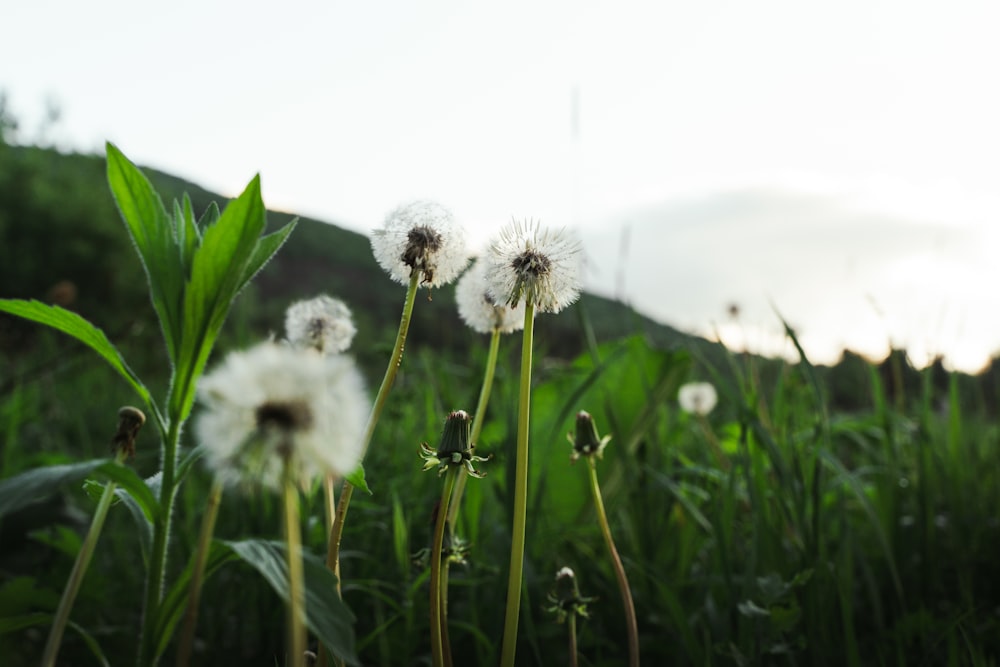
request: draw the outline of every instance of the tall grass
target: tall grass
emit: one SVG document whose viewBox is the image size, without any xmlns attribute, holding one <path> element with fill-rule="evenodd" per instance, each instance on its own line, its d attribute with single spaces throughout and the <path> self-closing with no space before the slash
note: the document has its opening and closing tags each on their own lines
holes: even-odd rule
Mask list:
<svg viewBox="0 0 1000 667">
<path fill-rule="evenodd" d="M 1000 542 L 1000 431 L 982 404 L 963 403 L 956 379 L 941 393 L 928 376 L 912 396 L 886 386 L 874 367 L 856 390 L 869 404 L 850 413 L 831 408 L 822 374 L 804 359 L 795 365 L 737 356 L 717 367 L 686 351 L 657 349 L 639 337 L 603 342 L 570 361 L 539 352 L 532 402 L 532 463 L 518 664 L 547 665 L 567 662 L 566 631 L 543 612 L 556 569 L 572 566 L 582 590 L 599 599 L 576 627 L 580 665 L 621 665 L 628 650 L 615 574 L 608 562 L 582 470 L 571 466 L 565 437 L 577 410 L 586 409 L 612 438 L 600 468 L 606 511 L 633 591 L 645 664 L 990 665 L 1000 656 L 1000 570 L 995 549 Z M 473 408 L 486 349 L 467 360 L 416 350 L 399 377 L 366 467 L 374 496 L 357 497 L 343 538 L 344 599 L 356 615 L 357 650 L 364 664 L 413 665 L 429 660 L 428 605 L 429 564 L 417 554 L 431 544 L 433 507 L 440 494 L 440 478 L 419 473 L 418 443 L 437 439 L 442 417 L 452 408 Z M 496 664 L 503 625 L 505 559 L 508 550 L 518 396 L 516 350 L 503 350 L 478 452 L 495 456 L 486 478 L 467 487 L 458 535 L 470 543 L 468 562 L 450 570 L 449 631 L 454 664 Z M 0 654 L 8 665 L 34 665 L 45 641 L 43 617 L 53 612 L 95 501 L 81 489 L 69 488 L 55 501 L 3 519 L 0 531 Z M 21 362 L 5 359 L 5 369 L 22 380 L 0 398 L 1 475 L 8 476 L 46 461 L 101 455 L 108 432 L 87 415 L 108 414 L 125 400 L 99 388 L 115 385 L 99 362 L 71 364 L 44 374 L 20 375 Z M 141 541 L 120 502 L 109 513 L 102 543 L 76 603 L 61 655 L 70 664 L 97 664 L 87 641 L 96 642 L 113 665 L 130 660 L 143 585 Z M 268 586 L 244 565 L 209 566 L 193 664 L 269 661 L 282 653 L 282 606 Z M 265 495 L 223 498 L 216 529 L 219 539 L 281 535 L 281 503 Z M 195 545 L 210 478 L 197 469 L 178 496 L 172 562 L 186 563 Z M 678 385 L 693 378 L 715 381 L 722 400 L 707 422 L 729 464 L 720 465 L 696 419 L 680 411 L 675 401 Z M 305 549 L 321 555 L 325 548 L 322 493 L 318 490 L 303 501 L 301 522 Z M 143 453 L 143 433 L 137 465 L 140 471 L 155 469 L 155 453 Z M 62 353 L 64 342 L 43 337 L 41 344 Z"/>
</svg>

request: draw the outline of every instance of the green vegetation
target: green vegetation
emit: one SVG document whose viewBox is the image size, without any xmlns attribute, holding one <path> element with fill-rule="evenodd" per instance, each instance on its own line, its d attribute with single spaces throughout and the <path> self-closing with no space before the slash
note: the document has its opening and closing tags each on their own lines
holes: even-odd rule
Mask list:
<svg viewBox="0 0 1000 667">
<path fill-rule="evenodd" d="M 764 664 L 821 665 L 996 664 L 1000 655 L 1000 571 L 995 550 L 1000 541 L 1000 459 L 996 365 L 977 378 L 946 373 L 939 364 L 917 372 L 897 353 L 877 367 L 851 354 L 831 370 L 740 355 L 661 327 L 611 301 L 588 297 L 564 313 L 537 319 L 531 433 L 532 453 L 518 665 L 566 664 L 568 630 L 546 611 L 559 568 L 571 566 L 589 615 L 574 622 L 580 665 L 624 665 L 629 644 L 618 582 L 592 502 L 586 462 L 571 465 L 566 435 L 583 409 L 612 437 L 599 465 L 602 502 L 634 597 L 642 661 L 649 665 Z M 158 434 L 148 426 L 138 437 L 133 476 L 87 461 L 108 460 L 119 407 L 137 400 L 118 372 L 71 338 L 5 315 L 0 316 L 0 480 L 52 464 L 74 465 L 80 476 L 0 517 L 0 652 L 6 665 L 37 665 L 62 592 L 108 478 L 130 493 L 117 495 L 73 607 L 60 654 L 66 664 L 134 664 L 151 544 L 137 524 L 129 498 L 145 498 L 143 480 L 160 469 Z M 354 615 L 355 648 L 364 665 L 424 664 L 430 659 L 429 563 L 416 555 L 432 546 L 434 505 L 441 496 L 441 478 L 421 473 L 420 442 L 436 443 L 446 414 L 475 406 L 489 341 L 462 326 L 450 286 L 415 304 L 404 363 L 383 412 L 365 468 L 374 495 L 356 494 L 343 539 L 344 600 Z M 66 306 L 100 327 L 154 396 L 168 395 L 170 369 L 141 267 L 107 189 L 105 159 L 0 143 L 0 298 L 34 298 Z M 237 299 L 216 348 L 230 350 L 279 332 L 289 302 L 325 291 L 349 302 L 360 331 L 353 348 L 374 388 L 394 341 L 403 291 L 377 268 L 365 238 L 316 221 L 301 220 L 283 248 Z M 469 543 L 467 562 L 449 569 L 448 629 L 454 664 L 496 664 L 499 659 L 510 535 L 517 424 L 519 343 L 505 337 L 477 454 L 491 453 L 486 478 L 467 486 L 456 532 Z M 271 584 L 279 567 L 282 505 L 276 496 L 225 493 L 219 510 L 193 649 L 193 664 L 282 664 L 284 609 Z M 184 580 L 213 481 L 196 463 L 176 496 L 165 580 Z M 691 379 L 712 380 L 721 400 L 704 423 L 677 408 L 677 389 Z M 322 491 L 316 488 L 301 507 L 302 538 L 307 550 L 322 560 L 327 545 Z M 170 176 L 148 171 L 166 201 L 188 191 L 197 216 L 219 197 Z M 269 212 L 267 233 L 286 226 L 291 217 Z M 325 570 L 308 559 L 306 577 L 323 580 Z M 185 452 L 196 444 L 186 431 L 179 442 Z"/>
</svg>

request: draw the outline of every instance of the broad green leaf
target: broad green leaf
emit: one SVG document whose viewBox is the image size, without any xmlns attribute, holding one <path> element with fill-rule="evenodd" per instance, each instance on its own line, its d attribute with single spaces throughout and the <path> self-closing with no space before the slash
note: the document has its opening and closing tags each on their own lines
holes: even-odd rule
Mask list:
<svg viewBox="0 0 1000 667">
<path fill-rule="evenodd" d="M 114 490 L 117 499 L 125 505 L 134 520 L 138 533 L 141 553 L 144 563 L 148 563 L 148 556 L 152 541 L 153 531 L 153 524 L 140 504 L 130 492 L 123 488 L 119 487 Z"/>
<path fill-rule="evenodd" d="M 357 468 L 346 476 L 345 480 L 358 490 L 361 490 L 373 496 L 373 493 L 367 484 L 364 467 L 360 463 Z"/>
<path fill-rule="evenodd" d="M 77 314 L 57 306 L 51 306 L 34 300 L 2 299 L 0 303 L 0 310 L 56 329 L 73 337 L 87 345 L 99 354 L 123 377 L 131 384 L 148 408 L 155 411 L 150 394 L 139 378 L 128 366 L 118 350 L 101 330 Z"/>
<path fill-rule="evenodd" d="M 153 522 L 159 517 L 159 504 L 148 484 L 132 468 L 112 462 L 100 467 L 98 471 L 112 481 L 116 482 L 123 490 L 127 492 L 140 508 L 148 521 Z"/>
<path fill-rule="evenodd" d="M 112 144 L 106 146 L 108 181 L 117 205 L 135 245 L 147 274 L 152 302 L 160 321 L 168 351 L 172 360 L 176 362 L 179 353 L 184 282 L 184 271 L 172 222 L 160 198 L 145 175 Z"/>
<path fill-rule="evenodd" d="M 237 291 L 239 291 L 254 277 L 282 246 L 297 224 L 297 219 L 274 232 L 260 238 L 247 265 L 245 272 Z"/>
<path fill-rule="evenodd" d="M 148 487 L 135 472 L 109 459 L 96 459 L 79 463 L 35 468 L 9 478 L 0 480 L 0 516 L 10 513 L 51 496 L 66 484 L 82 480 L 96 472 L 114 481 L 130 492 L 145 513 L 151 520 L 159 514 L 159 506 Z"/>
<path fill-rule="evenodd" d="M 184 268 L 184 277 L 186 281 L 190 276 L 194 256 L 200 244 L 201 238 L 199 229 L 195 220 L 192 204 L 189 196 L 185 192 L 182 203 L 174 202 L 174 220 L 178 241 L 178 246 L 181 256 L 181 261 Z"/>
<path fill-rule="evenodd" d="M 63 485 L 81 480 L 103 465 L 110 462 L 109 459 L 98 459 L 79 463 L 35 468 L 12 477 L 0 480 L 0 516 L 16 511 L 50 496 L 57 492 Z"/>
<path fill-rule="evenodd" d="M 306 593 L 306 614 L 308 627 L 326 646 L 333 653 L 352 665 L 360 664 L 355 652 L 355 641 L 353 627 L 354 616 L 336 593 L 336 578 L 319 559 L 304 552 L 303 559 Z M 239 557 L 257 570 L 287 603 L 289 585 L 284 543 L 259 540 L 245 540 L 237 542 L 225 542 Z"/>
<path fill-rule="evenodd" d="M 208 356 L 229 311 L 233 299 L 241 286 L 250 259 L 259 241 L 266 224 L 265 209 L 261 199 L 259 177 L 255 177 L 240 196 L 228 205 L 216 223 L 203 231 L 201 246 L 195 254 L 190 278 L 184 293 L 181 347 L 177 360 L 177 375 L 170 400 L 170 413 L 183 421 L 189 413 L 194 399 L 194 384 L 204 369 Z"/>
</svg>

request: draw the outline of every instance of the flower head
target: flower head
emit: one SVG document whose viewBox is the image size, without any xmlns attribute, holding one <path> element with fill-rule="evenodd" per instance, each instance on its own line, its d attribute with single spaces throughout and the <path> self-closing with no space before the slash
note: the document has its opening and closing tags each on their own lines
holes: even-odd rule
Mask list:
<svg viewBox="0 0 1000 667">
<path fill-rule="evenodd" d="M 558 312 L 579 298 L 581 277 L 582 249 L 580 242 L 564 229 L 556 231 L 541 227 L 539 223 L 513 221 L 502 229 L 498 237 L 491 242 L 488 253 L 486 273 L 491 296 L 499 303 L 515 306 L 523 301 L 532 304 L 538 312 Z"/>
<path fill-rule="evenodd" d="M 311 350 L 265 342 L 245 351 L 230 353 L 219 368 L 201 378 L 197 393 L 206 409 L 195 424 L 198 438 L 205 447 L 208 462 L 225 481 L 280 489 L 284 466 L 290 466 L 293 477 L 304 488 L 316 478 L 328 474 L 345 475 L 358 465 L 367 410 L 363 379 L 352 359 L 343 355 L 323 356 Z"/>
<path fill-rule="evenodd" d="M 472 329 L 480 333 L 492 333 L 495 328 L 502 333 L 510 333 L 524 327 L 524 304 L 520 303 L 514 307 L 496 301 L 490 294 L 486 276 L 486 262 L 479 260 L 461 277 L 456 287 L 456 299 L 460 317 Z"/>
<path fill-rule="evenodd" d="M 426 442 L 420 445 L 421 455 L 424 460 L 424 471 L 437 467 L 440 476 L 451 466 L 464 466 L 469 475 L 479 478 L 485 477 L 485 473 L 475 470 L 472 463 L 488 461 L 488 457 L 473 456 L 471 442 L 471 416 L 465 411 L 459 410 L 450 413 L 446 421 L 439 447 L 435 452 Z"/>
<path fill-rule="evenodd" d="M 555 589 L 548 594 L 547 598 L 550 604 L 546 611 L 556 614 L 557 621 L 561 623 L 571 616 L 588 617 L 587 604 L 596 600 L 598 598 L 581 596 L 579 590 L 574 571 L 568 567 L 562 567 L 556 574 L 556 582 Z"/>
<path fill-rule="evenodd" d="M 405 285 L 409 283 L 412 272 L 416 271 L 423 274 L 419 284 L 431 287 L 437 287 L 453 281 L 465 267 L 468 261 L 465 242 L 465 232 L 446 208 L 434 202 L 426 201 L 416 201 L 398 208 L 388 215 L 382 228 L 372 232 L 371 244 L 375 258 L 382 268 L 395 280 Z"/>
<path fill-rule="evenodd" d="M 605 447 L 611 439 L 611 435 L 599 436 L 596 425 L 591 415 L 584 411 L 577 412 L 575 435 L 570 432 L 567 436 L 574 448 L 570 459 L 574 462 L 582 456 L 594 456 L 601 458 Z"/>
<path fill-rule="evenodd" d="M 713 385 L 706 382 L 693 382 L 681 386 L 678 393 L 678 401 L 683 411 L 703 416 L 711 412 L 717 402 L 717 394 Z"/>
<path fill-rule="evenodd" d="M 356 331 L 350 310 L 341 300 L 332 298 L 325 294 L 312 299 L 299 301 L 290 306 L 286 311 L 285 326 L 287 339 L 293 346 L 311 348 L 325 354 L 335 354 L 347 350 L 350 346 Z"/>
</svg>

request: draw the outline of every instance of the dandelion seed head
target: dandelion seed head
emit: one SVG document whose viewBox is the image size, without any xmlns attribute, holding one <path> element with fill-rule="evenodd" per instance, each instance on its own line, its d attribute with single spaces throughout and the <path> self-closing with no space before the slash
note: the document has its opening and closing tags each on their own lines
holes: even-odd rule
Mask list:
<svg viewBox="0 0 1000 667">
<path fill-rule="evenodd" d="M 709 414 L 717 403 L 717 394 L 713 385 L 706 382 L 693 382 L 680 386 L 678 394 L 678 402 L 682 410 L 689 413 L 703 416 Z"/>
<path fill-rule="evenodd" d="M 344 355 L 323 355 L 314 350 L 266 342 L 249 349 L 229 354 L 219 367 L 204 376 L 199 383 L 198 396 L 204 407 L 195 424 L 196 436 L 205 447 L 207 462 L 224 481 L 231 484 L 279 489 L 285 464 L 291 466 L 294 479 L 303 487 L 308 487 L 316 478 L 330 474 L 342 476 L 354 470 L 360 461 L 362 436 L 368 408 L 362 376 L 351 358 Z"/>
<path fill-rule="evenodd" d="M 343 301 L 324 295 L 312 299 L 299 301 L 291 305 L 286 311 L 285 326 L 287 340 L 294 346 L 312 348 L 324 354 L 334 354 L 348 350 L 356 333 L 351 311 Z"/>
<path fill-rule="evenodd" d="M 447 284 L 457 278 L 468 262 L 465 232 L 446 208 L 434 202 L 420 200 L 401 206 L 388 215 L 382 228 L 372 231 L 371 245 L 377 262 L 394 280 L 402 284 L 408 284 L 413 270 L 421 273 L 420 286 L 435 287 Z"/>
<path fill-rule="evenodd" d="M 576 301 L 580 294 L 582 250 L 579 240 L 565 229 L 554 230 L 542 227 L 539 222 L 514 221 L 506 225 L 491 243 L 486 258 L 486 273 L 491 297 L 497 302 L 513 306 L 530 301 L 538 312 L 557 312 Z"/>
<path fill-rule="evenodd" d="M 486 277 L 486 264 L 484 260 L 478 260 L 460 278 L 456 287 L 456 301 L 460 317 L 470 328 L 480 333 L 491 333 L 496 328 L 502 333 L 511 333 L 524 327 L 524 304 L 520 303 L 514 307 L 496 301 L 489 293 L 489 287 Z"/>
</svg>

